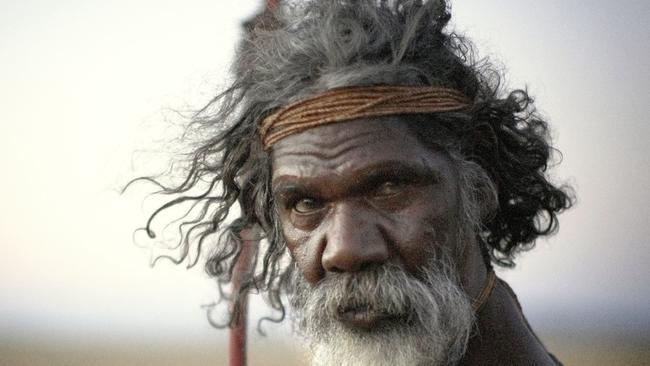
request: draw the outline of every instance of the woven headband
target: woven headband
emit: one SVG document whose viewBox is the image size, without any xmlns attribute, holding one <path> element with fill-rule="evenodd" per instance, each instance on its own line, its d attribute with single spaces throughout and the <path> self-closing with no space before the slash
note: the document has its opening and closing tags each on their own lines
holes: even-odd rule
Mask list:
<svg viewBox="0 0 650 366">
<path fill-rule="evenodd" d="M 260 125 L 260 134 L 265 149 L 269 149 L 274 143 L 283 138 L 317 126 L 363 118 L 401 114 L 412 114 L 457 111 L 469 107 L 469 99 L 458 90 L 440 87 L 418 86 L 369 86 L 363 87 L 357 86 L 333 89 L 324 93 L 298 101 L 281 108 L 265 118 Z"/>
</svg>

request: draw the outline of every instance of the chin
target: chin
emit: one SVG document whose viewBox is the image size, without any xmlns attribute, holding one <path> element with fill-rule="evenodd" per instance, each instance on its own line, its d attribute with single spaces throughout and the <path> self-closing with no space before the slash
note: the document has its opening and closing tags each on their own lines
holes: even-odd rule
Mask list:
<svg viewBox="0 0 650 366">
<path fill-rule="evenodd" d="M 379 331 L 368 330 L 358 331 L 342 326 L 332 331 L 329 339 L 321 339 L 316 343 L 311 343 L 311 365 L 316 366 L 360 366 L 375 365 L 379 366 L 410 365 L 446 365 L 446 350 L 433 340 L 426 341 L 415 331 L 411 331 L 406 327 L 396 327 L 390 330 L 383 329 Z"/>
<path fill-rule="evenodd" d="M 402 366 L 444 366 L 457 364 L 464 354 L 474 318 L 469 299 L 451 275 L 435 269 L 446 267 L 430 266 L 424 279 L 415 279 L 400 267 L 379 268 L 371 272 L 337 276 L 312 288 L 300 277 L 294 278 L 296 291 L 291 297 L 300 332 L 309 346 L 312 366 Z M 388 316 L 375 322 L 359 324 L 341 315 L 342 310 L 352 308 L 363 308 L 373 314 L 381 313 Z"/>
</svg>

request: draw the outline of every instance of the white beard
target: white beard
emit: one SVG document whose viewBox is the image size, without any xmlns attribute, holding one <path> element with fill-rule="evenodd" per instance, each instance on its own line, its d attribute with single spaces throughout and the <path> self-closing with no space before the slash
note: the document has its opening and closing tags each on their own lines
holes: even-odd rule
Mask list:
<svg viewBox="0 0 650 366">
<path fill-rule="evenodd" d="M 296 270 L 293 278 L 295 290 L 291 297 L 299 329 L 308 341 L 314 366 L 409 366 L 424 365 L 431 366 L 454 365 L 463 356 L 474 318 L 466 293 L 456 283 L 449 263 L 434 262 L 424 272 L 424 279 L 418 280 L 396 265 L 386 264 L 368 271 L 350 274 L 334 274 L 319 284 L 316 288 L 312 288 Z M 351 305 L 368 307 L 396 317 L 370 330 L 351 328 L 339 320 L 339 310 Z"/>
<path fill-rule="evenodd" d="M 330 340 L 326 343 L 311 344 L 311 365 L 316 366 L 363 366 L 374 365 L 378 366 L 415 365 L 442 365 L 444 355 L 439 352 L 435 354 L 424 354 L 420 348 L 422 340 L 413 335 L 404 337 L 399 334 L 388 332 L 381 337 L 360 337 L 345 330 L 340 330 L 332 333 Z"/>
</svg>

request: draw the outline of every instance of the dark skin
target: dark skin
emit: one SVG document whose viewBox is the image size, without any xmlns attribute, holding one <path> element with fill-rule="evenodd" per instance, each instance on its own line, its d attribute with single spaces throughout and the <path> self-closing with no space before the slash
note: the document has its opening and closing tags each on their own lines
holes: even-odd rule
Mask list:
<svg viewBox="0 0 650 366">
<path fill-rule="evenodd" d="M 424 145 L 394 117 L 354 121 L 316 127 L 285 138 L 274 145 L 272 151 L 273 177 L 273 192 L 287 246 L 305 278 L 313 286 L 332 273 L 363 271 L 370 266 L 391 262 L 402 266 L 417 278 L 419 269 L 427 263 L 427 256 L 441 250 L 447 250 L 456 262 L 462 286 L 471 298 L 476 297 L 483 286 L 487 272 L 477 245 L 457 245 L 459 203 L 458 176 L 449 156 Z M 499 285 L 477 318 L 478 332 L 470 340 L 462 365 L 553 365 L 544 348 L 527 326 L 511 295 Z M 352 325 L 371 329 L 376 321 L 368 315 L 362 323 Z"/>
<path fill-rule="evenodd" d="M 443 245 L 454 231 L 457 206 L 456 178 L 450 164 L 442 154 L 424 154 L 424 147 L 394 124 L 371 122 L 351 122 L 356 128 L 341 130 L 339 126 L 331 125 L 313 129 L 286 138 L 275 145 L 273 151 L 273 188 L 287 244 L 309 282 L 315 284 L 329 273 L 361 271 L 369 265 L 391 261 L 399 263 L 412 273 L 425 263 L 426 258 L 420 254 L 436 245 Z"/>
</svg>

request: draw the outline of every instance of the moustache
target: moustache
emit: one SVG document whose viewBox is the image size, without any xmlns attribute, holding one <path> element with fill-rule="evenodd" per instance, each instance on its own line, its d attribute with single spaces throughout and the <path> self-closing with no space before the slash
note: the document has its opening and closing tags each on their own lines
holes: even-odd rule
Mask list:
<svg viewBox="0 0 650 366">
<path fill-rule="evenodd" d="M 313 289 L 304 279 L 299 278 L 295 288 L 292 304 L 295 309 L 302 310 L 308 309 L 307 318 L 302 320 L 318 328 L 327 326 L 334 321 L 340 321 L 357 325 L 361 328 L 368 328 L 387 321 L 409 324 L 423 317 L 436 316 L 438 303 L 436 296 L 441 295 L 432 290 L 431 281 L 449 283 L 449 277 L 444 271 L 432 270 L 422 279 L 417 278 L 398 265 L 389 263 L 375 266 L 360 272 L 350 273 L 334 273 L 325 278 Z"/>
</svg>

